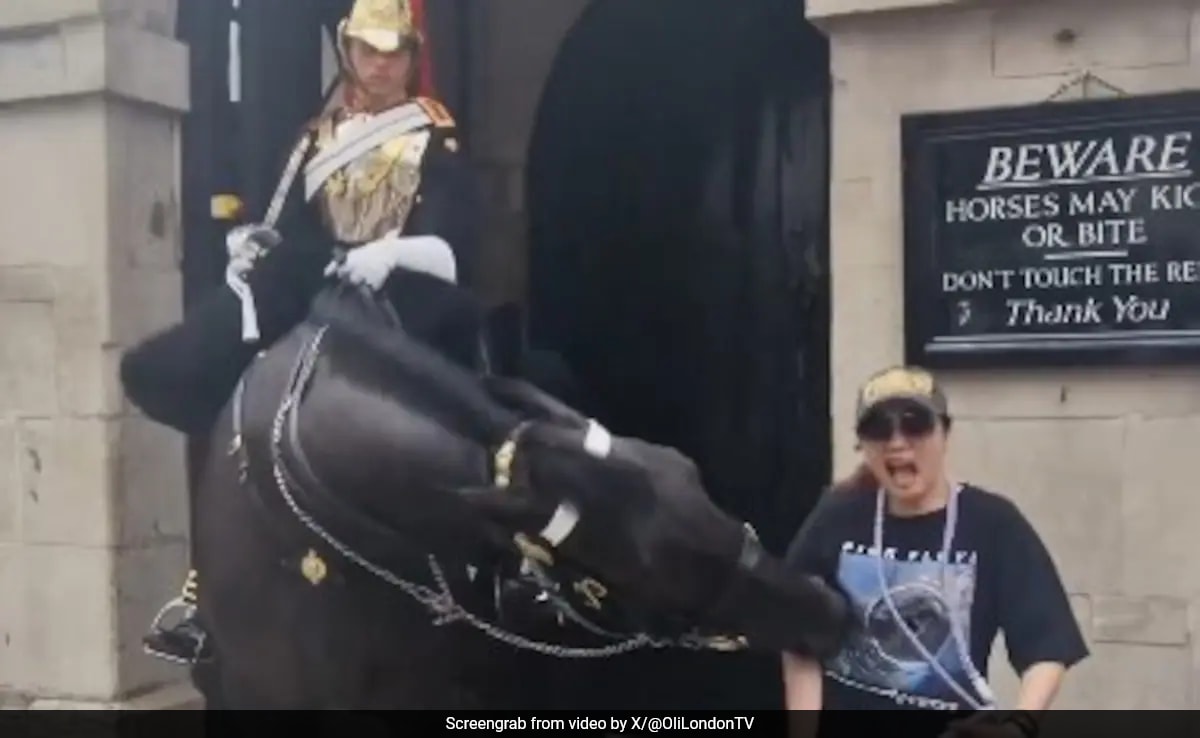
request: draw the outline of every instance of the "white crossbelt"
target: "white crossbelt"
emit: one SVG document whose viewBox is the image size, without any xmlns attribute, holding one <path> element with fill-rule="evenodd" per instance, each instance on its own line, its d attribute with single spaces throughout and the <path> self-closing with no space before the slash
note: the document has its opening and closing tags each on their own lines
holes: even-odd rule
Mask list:
<svg viewBox="0 0 1200 738">
<path fill-rule="evenodd" d="M 415 103 L 407 103 L 375 117 L 362 126 L 335 138 L 328 147 L 314 157 L 305 168 L 305 197 L 310 200 L 324 183 L 339 169 L 377 147 L 401 135 L 414 131 L 432 124 L 432 120 L 421 106 Z"/>
</svg>

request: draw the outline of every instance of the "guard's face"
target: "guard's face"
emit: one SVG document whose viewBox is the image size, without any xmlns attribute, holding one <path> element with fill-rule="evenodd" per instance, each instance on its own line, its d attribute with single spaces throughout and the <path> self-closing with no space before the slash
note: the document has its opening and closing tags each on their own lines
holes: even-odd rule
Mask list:
<svg viewBox="0 0 1200 738">
<path fill-rule="evenodd" d="M 413 57 L 411 49 L 407 46 L 393 52 L 382 52 L 356 38 L 351 38 L 349 42 L 348 52 L 349 62 L 364 92 L 373 99 L 381 101 L 393 101 L 405 97 L 413 68 Z"/>
<path fill-rule="evenodd" d="M 944 422 L 927 408 L 917 403 L 905 401 L 883 403 L 860 422 L 857 431 L 865 461 L 890 496 L 898 500 L 913 503 L 936 491 L 943 478 L 947 446 L 947 437 Z"/>
</svg>

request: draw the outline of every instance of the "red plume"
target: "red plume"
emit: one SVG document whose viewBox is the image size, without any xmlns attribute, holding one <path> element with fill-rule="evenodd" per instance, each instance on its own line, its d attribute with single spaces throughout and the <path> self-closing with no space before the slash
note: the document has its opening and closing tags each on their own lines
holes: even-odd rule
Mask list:
<svg viewBox="0 0 1200 738">
<path fill-rule="evenodd" d="M 418 81 L 418 95 L 426 97 L 436 98 L 436 87 L 425 6 L 424 0 L 411 0 L 411 7 L 413 15 L 413 22 L 425 40 L 421 47 L 419 63 L 420 77 Z"/>
</svg>

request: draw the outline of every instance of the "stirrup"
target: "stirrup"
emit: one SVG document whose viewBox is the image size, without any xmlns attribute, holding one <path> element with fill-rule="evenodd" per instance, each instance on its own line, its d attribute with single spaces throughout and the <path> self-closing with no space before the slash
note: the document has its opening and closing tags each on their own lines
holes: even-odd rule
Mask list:
<svg viewBox="0 0 1200 738">
<path fill-rule="evenodd" d="M 177 609 L 183 609 L 184 615 L 180 618 L 180 622 L 194 616 L 196 609 L 194 602 L 190 601 L 184 597 L 180 596 L 173 599 L 168 602 L 160 609 L 150 625 L 151 632 L 160 632 L 164 630 L 161 624 L 164 618 L 171 612 Z"/>
<path fill-rule="evenodd" d="M 143 652 L 150 656 L 174 663 L 189 666 L 208 660 L 204 655 L 207 644 L 208 635 L 195 619 L 196 605 L 185 597 L 178 597 L 163 605 L 151 624 L 149 633 L 143 640 Z M 162 636 L 169 635 L 180 638 L 183 642 L 178 650 L 165 650 L 171 648 L 169 637 L 164 649 L 153 647 L 152 642 L 162 642 Z M 172 628 L 164 628 L 162 623 L 169 613 L 182 608 L 183 614 Z M 187 631 L 186 635 L 175 630 L 182 629 Z M 192 653 L 186 653 L 189 648 Z"/>
<path fill-rule="evenodd" d="M 160 624 L 167 614 L 178 608 L 182 608 L 185 614 L 179 619 L 181 623 L 195 616 L 196 608 L 198 581 L 198 576 L 195 569 L 190 569 L 184 583 L 181 588 L 180 595 L 166 603 L 158 612 L 151 624 L 150 632 L 160 632 L 164 630 Z"/>
<path fill-rule="evenodd" d="M 177 665 L 191 667 L 212 662 L 211 656 L 202 656 L 206 636 L 201 634 L 198 645 L 190 656 L 184 656 L 151 647 L 149 644 L 143 643 L 143 654 Z"/>
</svg>

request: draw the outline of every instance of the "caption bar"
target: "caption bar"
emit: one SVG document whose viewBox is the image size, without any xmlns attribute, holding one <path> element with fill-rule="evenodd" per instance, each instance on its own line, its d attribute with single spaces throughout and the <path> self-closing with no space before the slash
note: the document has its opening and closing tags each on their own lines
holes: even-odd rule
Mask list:
<svg viewBox="0 0 1200 738">
<path fill-rule="evenodd" d="M 604 731 L 610 733 L 642 732 L 655 733 L 675 731 L 740 731 L 753 729 L 755 716 L 708 717 L 662 716 L 563 717 L 461 718 L 450 716 L 445 719 L 445 730 L 453 732 L 492 732 L 499 733 L 509 731 Z"/>
</svg>

